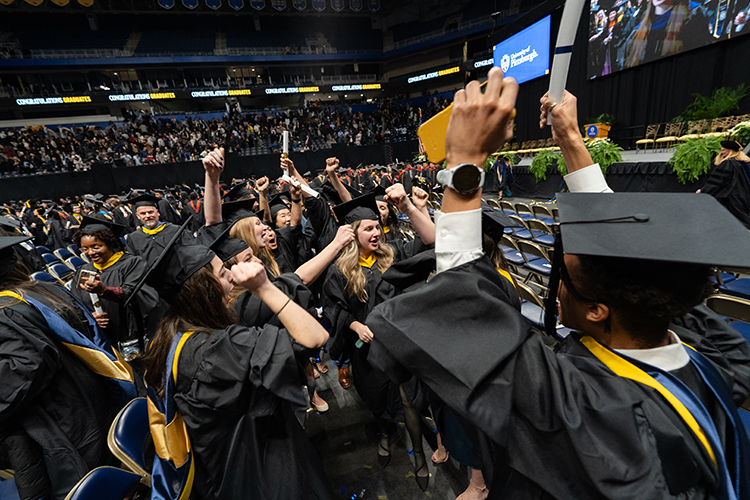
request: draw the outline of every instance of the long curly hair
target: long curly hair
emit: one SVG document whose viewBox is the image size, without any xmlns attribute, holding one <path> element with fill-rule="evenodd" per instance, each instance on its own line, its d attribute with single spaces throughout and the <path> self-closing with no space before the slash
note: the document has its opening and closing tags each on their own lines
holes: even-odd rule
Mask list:
<svg viewBox="0 0 750 500">
<path fill-rule="evenodd" d="M 230 230 L 230 237 L 241 239 L 249 245 L 253 252 L 253 254 L 261 259 L 271 275 L 277 278 L 281 273 L 280 269 L 271 250 L 265 246 L 261 247 L 255 235 L 255 227 L 258 217 L 246 217 L 236 222 Z"/>
<path fill-rule="evenodd" d="M 163 392 L 165 379 L 167 358 L 175 335 L 181 332 L 194 332 L 198 333 L 224 329 L 237 322 L 236 314 L 224 301 L 224 294 L 221 284 L 213 274 L 212 264 L 209 263 L 194 274 L 188 279 L 177 294 L 160 322 L 151 345 L 144 359 L 144 365 L 146 369 L 146 381 L 159 392 Z"/>
<path fill-rule="evenodd" d="M 356 221 L 352 224 L 352 228 L 355 234 L 355 239 L 346 246 L 336 261 L 336 265 L 343 275 L 347 282 L 347 290 L 350 296 L 356 296 L 360 302 L 367 302 L 369 297 L 366 288 L 367 279 L 360 266 L 359 261 L 361 254 L 361 248 L 358 241 L 358 231 L 361 225 L 362 221 Z M 377 258 L 377 265 L 382 274 L 393 264 L 394 258 L 394 252 L 391 246 L 385 243 L 385 236 L 381 227 L 380 230 L 380 244 L 378 248 L 374 253 Z"/>
</svg>

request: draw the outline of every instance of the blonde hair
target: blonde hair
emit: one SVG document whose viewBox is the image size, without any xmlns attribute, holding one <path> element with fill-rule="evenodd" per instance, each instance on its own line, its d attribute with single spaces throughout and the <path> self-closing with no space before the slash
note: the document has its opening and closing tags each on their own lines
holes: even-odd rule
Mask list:
<svg viewBox="0 0 750 500">
<path fill-rule="evenodd" d="M 733 158 L 741 162 L 750 162 L 750 158 L 742 151 L 741 150 L 737 151 L 733 151 L 729 154 L 723 158 L 721 155 L 717 155 L 713 164 L 717 166 L 724 161 Z"/>
<path fill-rule="evenodd" d="M 352 228 L 355 234 L 355 239 L 346 246 L 339 257 L 336 261 L 336 265 L 343 275 L 347 282 L 347 291 L 350 296 L 356 296 L 360 302 L 367 302 L 369 297 L 366 288 L 367 279 L 359 263 L 361 252 L 361 248 L 358 241 L 358 231 L 361 225 L 362 221 L 356 221 L 352 224 Z M 394 256 L 394 252 L 391 246 L 385 242 L 385 235 L 381 226 L 380 231 L 380 244 L 374 254 L 377 258 L 377 265 L 382 274 L 393 264 Z"/>
<path fill-rule="evenodd" d="M 261 247 L 255 236 L 255 228 L 257 217 L 246 217 L 236 222 L 230 230 L 229 235 L 231 237 L 240 239 L 246 242 L 252 250 L 253 254 L 261 259 L 271 275 L 276 278 L 281 274 L 280 269 L 271 251 L 265 246 Z"/>
</svg>

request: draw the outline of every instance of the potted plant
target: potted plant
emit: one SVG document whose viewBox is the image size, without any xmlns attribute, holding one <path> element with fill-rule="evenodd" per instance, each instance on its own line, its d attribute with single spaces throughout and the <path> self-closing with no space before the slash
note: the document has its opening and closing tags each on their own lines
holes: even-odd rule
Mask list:
<svg viewBox="0 0 750 500">
<path fill-rule="evenodd" d="M 738 141 L 743 147 L 747 146 L 750 141 L 750 121 L 746 121 L 738 124 L 728 131 L 730 137 L 734 140 Z"/>
<path fill-rule="evenodd" d="M 668 160 L 668 164 L 672 166 L 673 170 L 682 184 L 695 181 L 710 169 L 713 156 L 719 153 L 721 149 L 721 139 L 717 137 L 702 137 L 695 139 L 689 139 L 677 146 L 675 152 L 672 157 Z"/>
</svg>

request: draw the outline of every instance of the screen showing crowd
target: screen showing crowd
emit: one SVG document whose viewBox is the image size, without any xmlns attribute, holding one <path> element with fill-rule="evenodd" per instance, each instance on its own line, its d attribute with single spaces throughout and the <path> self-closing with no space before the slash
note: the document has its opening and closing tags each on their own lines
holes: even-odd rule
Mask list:
<svg viewBox="0 0 750 500">
<path fill-rule="evenodd" d="M 748 33 L 750 29 L 747 22 L 750 15 L 750 0 L 709 0 L 702 2 L 687 0 L 591 0 L 589 14 L 589 37 L 588 78 L 595 78 L 645 63 Z"/>
</svg>

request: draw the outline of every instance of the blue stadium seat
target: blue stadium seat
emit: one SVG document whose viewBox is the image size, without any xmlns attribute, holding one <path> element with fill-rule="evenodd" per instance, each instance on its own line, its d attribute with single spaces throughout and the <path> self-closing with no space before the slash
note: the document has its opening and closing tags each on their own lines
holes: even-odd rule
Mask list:
<svg viewBox="0 0 750 500">
<path fill-rule="evenodd" d="M 59 263 L 61 263 L 60 259 L 58 258 L 54 255 L 50 253 L 42 253 L 42 257 L 47 265 L 51 265 Z"/>
<path fill-rule="evenodd" d="M 125 470 L 113 467 L 105 466 L 96 468 L 90 472 L 76 484 L 68 495 L 66 500 L 121 500 L 129 496 L 139 484 L 141 476 Z"/>
<path fill-rule="evenodd" d="M 501 245 L 501 249 L 503 252 L 505 258 L 511 265 L 518 266 L 523 266 L 526 261 L 520 252 L 514 249 Z"/>
<path fill-rule="evenodd" d="M 134 472 L 144 477 L 151 477 L 147 470 L 147 455 L 151 438 L 148 413 L 148 403 L 146 398 L 140 397 L 129 402 L 114 419 L 110 432 L 111 438 L 107 441 L 112 454 Z"/>
<path fill-rule="evenodd" d="M 740 321 L 734 321 L 729 324 L 735 329 L 750 343 L 750 324 Z"/>
<path fill-rule="evenodd" d="M 734 275 L 729 273 L 723 272 L 721 272 L 721 278 L 723 283 L 728 283 L 733 281 L 737 279 L 738 278 Z M 713 275 L 709 277 L 710 281 L 713 283 L 715 287 L 719 286 L 715 275 Z"/>
<path fill-rule="evenodd" d="M 75 255 L 79 255 L 80 253 L 80 251 L 77 245 L 73 243 L 74 244 L 70 244 L 67 248 L 69 251 Z"/>
<path fill-rule="evenodd" d="M 77 270 L 78 269 L 87 263 L 82 259 L 78 257 L 74 256 L 69 258 L 66 262 L 68 265 Z"/>
<path fill-rule="evenodd" d="M 52 253 L 62 261 L 64 261 L 73 256 L 73 255 L 69 250 L 62 248 L 64 249 L 57 249 Z"/>
<path fill-rule="evenodd" d="M 524 301 L 521 305 L 521 314 L 533 325 L 540 330 L 544 330 L 545 326 L 545 310 L 539 306 L 528 301 Z"/>
<path fill-rule="evenodd" d="M 20 500 L 20 497 L 14 479 L 8 479 L 6 480 L 0 480 L 0 499 L 5 500 Z"/>
<path fill-rule="evenodd" d="M 71 268 L 64 264 L 60 263 L 55 263 L 57 264 L 50 265 L 49 268 L 50 273 L 56 278 L 62 281 L 66 281 L 70 279 L 74 272 Z"/>
<path fill-rule="evenodd" d="M 37 250 L 42 254 L 47 253 L 51 253 L 49 249 L 45 246 L 39 245 L 40 246 L 36 246 Z"/>
<path fill-rule="evenodd" d="M 743 278 L 741 279 L 737 279 L 731 282 L 725 284 L 719 287 L 719 292 L 739 297 L 750 299 L 750 278 Z"/>
<path fill-rule="evenodd" d="M 48 282 L 55 282 L 57 281 L 54 276 L 46 272 L 42 271 L 34 273 L 29 276 L 32 280 Z"/>
</svg>

